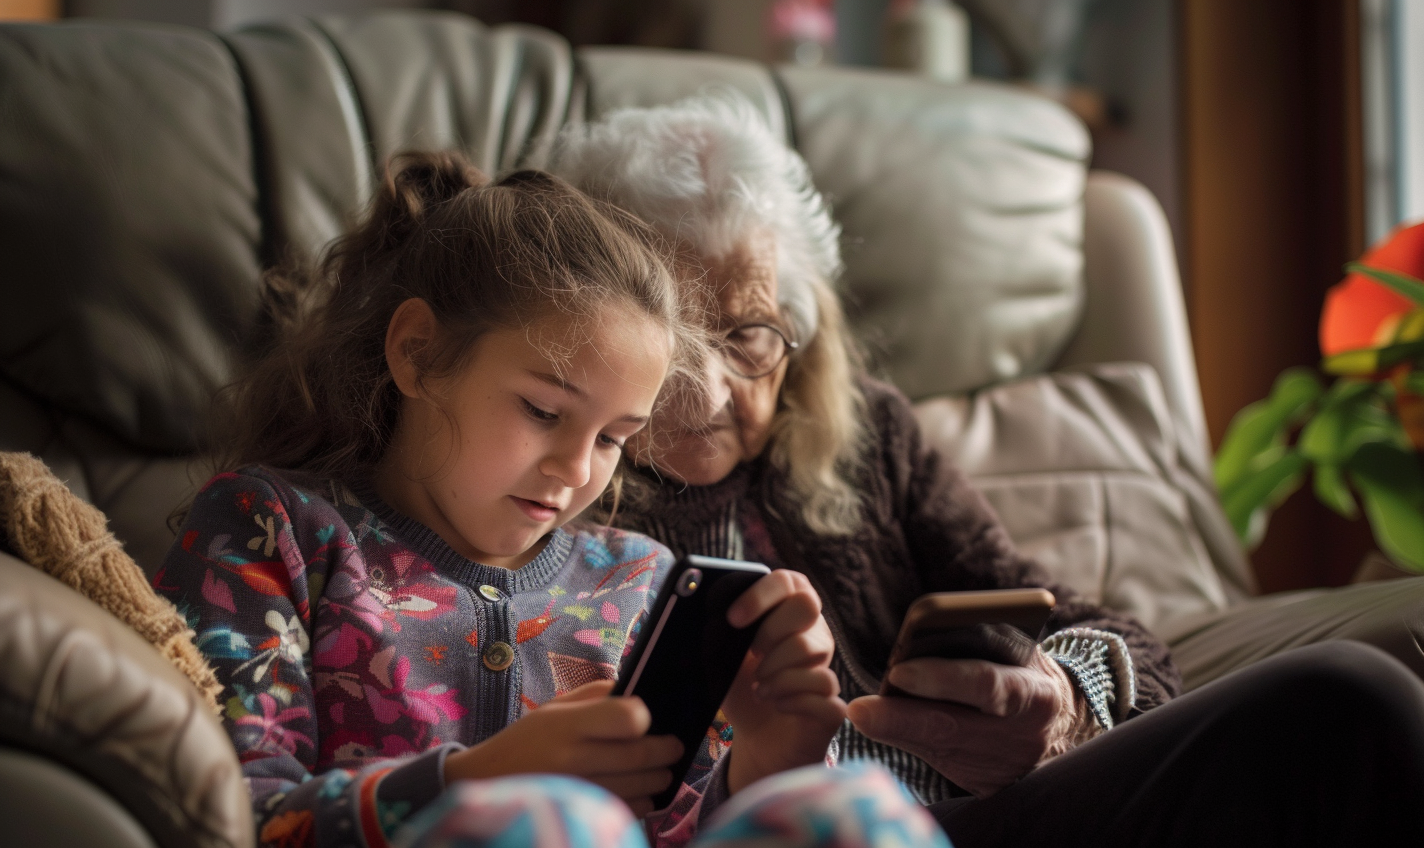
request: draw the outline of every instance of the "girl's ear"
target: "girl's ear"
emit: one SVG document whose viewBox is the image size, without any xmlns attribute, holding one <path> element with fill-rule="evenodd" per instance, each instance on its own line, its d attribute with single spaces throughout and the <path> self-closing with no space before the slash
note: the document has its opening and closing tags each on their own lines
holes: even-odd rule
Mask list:
<svg viewBox="0 0 1424 848">
<path fill-rule="evenodd" d="M 388 367 L 399 390 L 407 397 L 417 398 L 422 396 L 422 373 L 418 364 L 420 351 L 435 340 L 438 329 L 438 322 L 427 302 L 419 298 L 411 298 L 401 303 L 395 311 L 388 325 L 385 342 L 385 355 Z"/>
</svg>

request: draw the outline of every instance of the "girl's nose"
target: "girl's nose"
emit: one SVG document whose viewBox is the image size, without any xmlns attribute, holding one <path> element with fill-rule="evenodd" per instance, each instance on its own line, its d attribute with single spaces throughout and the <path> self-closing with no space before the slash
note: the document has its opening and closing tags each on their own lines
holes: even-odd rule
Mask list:
<svg viewBox="0 0 1424 848">
<path fill-rule="evenodd" d="M 580 488 L 588 484 L 591 478 L 593 443 L 582 439 L 567 439 L 557 446 L 546 458 L 543 464 L 543 472 L 560 480 L 565 487 L 573 489 Z"/>
</svg>

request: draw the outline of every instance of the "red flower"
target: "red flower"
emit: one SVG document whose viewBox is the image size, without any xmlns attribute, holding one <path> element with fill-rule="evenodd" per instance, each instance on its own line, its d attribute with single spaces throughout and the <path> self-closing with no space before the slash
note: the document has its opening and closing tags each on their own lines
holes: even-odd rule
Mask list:
<svg viewBox="0 0 1424 848">
<path fill-rule="evenodd" d="M 1352 273 L 1327 292 L 1319 329 L 1320 350 L 1326 357 L 1345 351 L 1378 346 L 1390 340 L 1386 337 L 1396 318 L 1416 307 L 1409 299 L 1378 282 L 1358 273 Z M 1401 227 L 1360 258 L 1361 264 L 1424 279 L 1424 222 L 1410 226 Z"/>
</svg>

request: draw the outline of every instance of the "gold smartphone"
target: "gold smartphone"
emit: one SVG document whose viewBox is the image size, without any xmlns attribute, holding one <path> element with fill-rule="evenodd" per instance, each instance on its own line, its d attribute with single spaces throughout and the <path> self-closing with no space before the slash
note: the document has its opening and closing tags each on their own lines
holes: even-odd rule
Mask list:
<svg viewBox="0 0 1424 848">
<path fill-rule="evenodd" d="M 921 657 L 936 657 L 950 659 L 980 659 L 1010 665 L 1027 665 L 1031 660 L 1042 630 L 1056 603 L 1053 594 L 1040 588 L 933 593 L 921 596 L 908 609 L 886 669 L 900 662 Z M 887 682 L 882 685 L 882 694 L 898 694 Z"/>
</svg>

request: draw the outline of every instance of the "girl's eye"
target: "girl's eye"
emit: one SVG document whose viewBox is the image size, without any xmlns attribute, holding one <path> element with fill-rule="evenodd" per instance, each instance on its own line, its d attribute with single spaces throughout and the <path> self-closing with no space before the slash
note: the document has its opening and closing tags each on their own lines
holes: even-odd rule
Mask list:
<svg viewBox="0 0 1424 848">
<path fill-rule="evenodd" d="M 535 405 L 526 399 L 521 399 L 525 408 L 526 413 L 533 419 L 543 422 L 553 422 L 558 420 L 558 415 L 543 409 Z"/>
<path fill-rule="evenodd" d="M 600 434 L 598 437 L 599 442 L 604 446 L 615 448 L 621 450 L 624 445 L 623 441 L 607 435 Z"/>
</svg>

